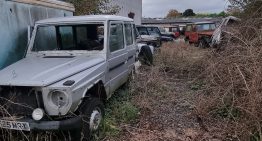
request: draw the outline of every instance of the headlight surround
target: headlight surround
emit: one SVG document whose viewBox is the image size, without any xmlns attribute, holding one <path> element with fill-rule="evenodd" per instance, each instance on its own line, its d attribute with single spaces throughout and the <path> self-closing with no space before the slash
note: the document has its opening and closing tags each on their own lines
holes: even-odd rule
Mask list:
<svg viewBox="0 0 262 141">
<path fill-rule="evenodd" d="M 59 90 L 55 90 L 51 91 L 48 95 L 48 99 L 52 105 L 59 109 L 67 107 L 69 103 L 69 98 L 67 93 L 63 91 Z"/>
</svg>

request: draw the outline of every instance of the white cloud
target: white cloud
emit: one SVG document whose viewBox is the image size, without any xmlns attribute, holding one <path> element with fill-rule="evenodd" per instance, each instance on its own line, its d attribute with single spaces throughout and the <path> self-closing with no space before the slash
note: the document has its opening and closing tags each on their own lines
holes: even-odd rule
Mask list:
<svg viewBox="0 0 262 141">
<path fill-rule="evenodd" d="M 176 9 L 181 12 L 183 12 L 187 9 L 192 9 L 197 13 L 207 13 L 220 12 L 226 9 L 227 5 L 227 0 L 142 0 L 143 2 L 143 16 L 146 17 L 162 17 L 166 16 L 166 15 L 170 9 Z"/>
</svg>

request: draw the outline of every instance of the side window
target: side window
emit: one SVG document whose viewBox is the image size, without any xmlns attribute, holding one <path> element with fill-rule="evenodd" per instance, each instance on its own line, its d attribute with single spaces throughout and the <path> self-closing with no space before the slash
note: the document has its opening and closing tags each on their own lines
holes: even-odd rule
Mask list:
<svg viewBox="0 0 262 141">
<path fill-rule="evenodd" d="M 109 42 L 110 52 L 113 52 L 124 48 L 124 40 L 123 27 L 122 23 L 112 23 L 110 26 L 110 33 Z"/>
<path fill-rule="evenodd" d="M 99 50 L 103 50 L 104 46 L 104 38 L 103 33 L 104 35 L 103 29 L 104 31 L 104 26 L 102 25 L 89 24 L 91 25 L 87 25 L 77 26 L 75 27 L 76 33 L 76 39 L 77 49 L 80 50 L 86 50 L 90 51 Z"/>
<path fill-rule="evenodd" d="M 87 40 L 87 28 L 84 26 L 81 27 L 80 25 L 80 27 L 76 27 L 76 31 L 77 35 L 76 33 L 77 37 L 77 44 L 79 44 L 83 41 Z"/>
<path fill-rule="evenodd" d="M 75 47 L 74 37 L 73 28 L 72 26 L 61 26 L 60 28 L 59 26 L 59 31 L 61 39 L 62 46 L 62 50 L 67 50 L 74 49 Z"/>
<path fill-rule="evenodd" d="M 125 24 L 125 30 L 126 44 L 128 46 L 133 44 L 133 38 L 132 25 L 130 24 Z"/>
</svg>

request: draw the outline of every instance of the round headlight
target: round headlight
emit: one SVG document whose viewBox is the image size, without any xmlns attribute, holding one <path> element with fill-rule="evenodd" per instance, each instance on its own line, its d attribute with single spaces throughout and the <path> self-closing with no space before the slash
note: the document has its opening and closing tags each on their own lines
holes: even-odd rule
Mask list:
<svg viewBox="0 0 262 141">
<path fill-rule="evenodd" d="M 53 91 L 49 94 L 49 98 L 53 104 L 59 108 L 60 108 L 64 107 L 68 105 L 69 101 L 68 97 L 66 93 L 62 91 Z"/>
<path fill-rule="evenodd" d="M 44 116 L 44 111 L 40 108 L 38 108 L 34 110 L 32 114 L 32 118 L 37 121 L 41 120 Z"/>
</svg>

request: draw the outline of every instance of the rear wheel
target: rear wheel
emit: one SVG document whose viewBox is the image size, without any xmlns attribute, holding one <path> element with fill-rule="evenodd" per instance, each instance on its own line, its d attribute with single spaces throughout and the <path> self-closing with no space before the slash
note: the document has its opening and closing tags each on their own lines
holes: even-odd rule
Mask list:
<svg viewBox="0 0 262 141">
<path fill-rule="evenodd" d="M 202 48 L 207 48 L 208 47 L 208 43 L 204 40 L 206 39 L 201 39 L 199 43 L 199 47 Z"/>
<path fill-rule="evenodd" d="M 194 43 L 194 45 L 195 47 L 199 47 L 199 41 L 198 43 Z"/>
</svg>

